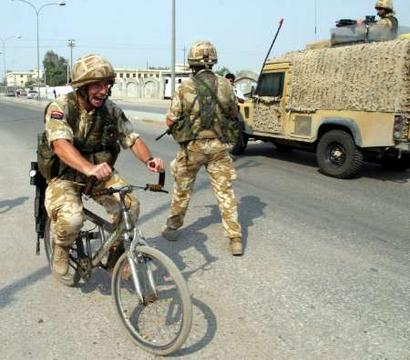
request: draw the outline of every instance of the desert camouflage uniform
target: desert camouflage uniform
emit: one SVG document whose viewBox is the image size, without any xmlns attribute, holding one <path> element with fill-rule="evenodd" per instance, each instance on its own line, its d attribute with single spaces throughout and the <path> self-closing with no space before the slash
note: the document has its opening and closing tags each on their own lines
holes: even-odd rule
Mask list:
<svg viewBox="0 0 410 360">
<path fill-rule="evenodd" d="M 180 149 L 171 164 L 171 169 L 175 182 L 173 191 L 170 215 L 167 220 L 167 226 L 172 229 L 177 229 L 181 227 L 188 207 L 197 173 L 203 165 L 207 170 L 213 190 L 217 199 L 222 219 L 222 223 L 227 237 L 232 238 L 241 238 L 241 228 L 238 221 L 237 204 L 232 187 L 232 182 L 237 176 L 228 149 L 228 145 L 220 141 L 217 134 L 222 133 L 216 115 L 213 124 L 213 130 L 208 129 L 199 131 L 198 138 L 190 142 L 186 147 Z M 181 84 L 173 98 L 167 118 L 171 120 L 176 121 L 186 109 L 191 109 L 190 116 L 193 121 L 192 127 L 195 133 L 200 129 L 200 109 L 199 102 L 195 101 L 197 94 L 193 79 L 188 79 Z M 218 88 L 217 95 L 219 100 L 223 106 L 233 112 L 237 110 L 237 101 L 231 86 L 227 80 L 217 75 L 217 84 Z M 222 115 L 218 105 L 216 109 L 218 116 Z M 202 72 L 212 72 L 209 70 L 201 70 L 198 74 Z"/>
<path fill-rule="evenodd" d="M 66 179 L 62 176 L 53 178 L 49 181 L 46 193 L 45 204 L 48 215 L 52 220 L 55 237 L 55 244 L 68 247 L 75 239 L 82 226 L 84 219 L 81 192 L 84 183 Z M 65 112 L 68 106 L 73 106 L 69 102 L 67 96 L 62 96 L 48 107 L 45 117 L 45 126 L 48 140 L 50 144 L 56 139 L 66 139 L 72 143 L 75 135 L 67 120 Z M 104 105 L 117 121 L 119 142 L 123 148 L 130 148 L 139 137 L 135 131 L 132 124 L 115 104 L 107 100 Z M 95 119 L 95 110 L 88 113 L 81 108 L 78 130 L 76 137 L 83 139 L 93 138 L 92 124 Z M 117 221 L 121 209 L 118 195 L 106 195 L 93 199 L 104 207 L 113 221 Z M 113 186 L 121 186 L 126 184 L 125 180 L 121 178 L 117 171 L 113 171 L 112 175 L 106 181 L 98 183 L 94 190 L 102 189 Z M 135 195 L 129 194 L 126 199 L 132 219 L 136 222 L 139 212 L 139 203 Z M 101 162 L 98 156 L 87 156 L 88 160 L 96 164 Z"/>
<path fill-rule="evenodd" d="M 385 16 L 379 19 L 376 24 L 377 27 L 388 29 L 394 33 L 397 34 L 398 22 L 397 18 L 391 13 L 390 13 Z"/>
</svg>

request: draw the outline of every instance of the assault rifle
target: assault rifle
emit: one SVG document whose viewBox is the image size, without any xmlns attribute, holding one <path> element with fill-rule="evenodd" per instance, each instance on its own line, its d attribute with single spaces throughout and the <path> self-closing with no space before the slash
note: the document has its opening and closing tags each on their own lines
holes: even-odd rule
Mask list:
<svg viewBox="0 0 410 360">
<path fill-rule="evenodd" d="M 172 130 L 171 132 L 172 127 L 169 128 L 158 136 L 158 137 L 155 138 L 155 141 L 159 141 L 160 139 L 166 135 L 171 135 Z"/>
<path fill-rule="evenodd" d="M 336 22 L 336 27 L 354 26 L 357 25 L 357 20 L 351 19 L 341 19 L 337 21 Z M 372 16 L 368 15 L 365 17 L 364 24 L 367 25 L 371 25 L 376 23 L 376 16 Z"/>
<path fill-rule="evenodd" d="M 35 229 L 37 234 L 36 251 L 36 255 L 40 255 L 40 239 L 44 238 L 45 224 L 47 219 L 47 215 L 44 203 L 45 197 L 45 193 L 47 186 L 46 180 L 39 171 L 37 162 L 31 162 L 30 179 L 30 184 L 36 187 L 36 191 L 34 205 Z"/>
<path fill-rule="evenodd" d="M 157 137 L 156 136 L 155 141 L 159 141 L 160 139 L 166 135 L 171 135 L 172 133 L 172 129 L 176 122 L 174 122 L 174 124 L 161 134 Z"/>
</svg>

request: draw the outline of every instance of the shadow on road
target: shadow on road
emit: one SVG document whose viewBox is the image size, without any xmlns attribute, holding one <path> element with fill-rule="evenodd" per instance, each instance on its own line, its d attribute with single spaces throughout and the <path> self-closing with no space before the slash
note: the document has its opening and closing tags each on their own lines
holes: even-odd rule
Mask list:
<svg viewBox="0 0 410 360">
<path fill-rule="evenodd" d="M 0 309 L 6 306 L 13 300 L 13 296 L 19 291 L 31 285 L 41 279 L 49 275 L 50 273 L 49 267 L 45 266 L 29 275 L 16 281 L 9 285 L 1 289 L 0 290 Z"/>
<path fill-rule="evenodd" d="M 0 214 L 6 213 L 7 212 L 15 207 L 23 205 L 29 198 L 30 197 L 19 197 L 12 200 L 7 199 L 5 200 L 1 200 L 0 203 Z"/>
<path fill-rule="evenodd" d="M 248 157 L 251 156 L 255 158 L 262 157 L 284 161 L 314 168 L 318 168 L 318 166 L 315 153 L 296 149 L 284 152 L 277 149 L 271 144 L 251 144 L 246 150 L 245 154 L 240 156 L 235 157 L 237 163 L 242 162 Z M 387 181 L 397 183 L 408 183 L 410 180 L 410 170 L 404 171 L 394 171 L 385 169 L 380 164 L 365 162 L 361 171 L 358 176 L 358 178 L 366 178 L 383 181 Z M 237 169 L 248 166 L 244 164 L 240 164 Z M 260 165 L 260 163 L 252 160 L 256 162 L 254 166 Z"/>
<path fill-rule="evenodd" d="M 194 321 L 196 321 L 195 318 L 198 318 L 198 314 L 196 314 L 196 309 L 200 311 L 203 315 L 203 319 L 206 323 L 205 328 L 205 334 L 198 340 L 193 344 L 187 347 L 184 347 L 176 353 L 172 355 L 176 357 L 181 357 L 187 355 L 192 354 L 206 347 L 212 340 L 215 336 L 217 327 L 217 322 L 216 317 L 211 308 L 207 305 L 196 298 L 192 297 L 192 302 L 194 310 Z M 189 336 L 188 339 L 189 342 Z"/>
</svg>

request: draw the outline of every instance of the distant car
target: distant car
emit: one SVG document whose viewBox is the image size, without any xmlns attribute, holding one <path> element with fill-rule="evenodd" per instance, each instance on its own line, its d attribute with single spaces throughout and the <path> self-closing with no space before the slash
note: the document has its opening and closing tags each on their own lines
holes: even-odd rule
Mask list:
<svg viewBox="0 0 410 360">
<path fill-rule="evenodd" d="M 34 90 L 29 90 L 27 94 L 27 99 L 36 99 L 38 95 L 38 92 Z"/>
<path fill-rule="evenodd" d="M 19 96 L 27 96 L 28 95 L 26 91 L 25 90 L 21 90 L 23 91 L 20 91 Z"/>
<path fill-rule="evenodd" d="M 15 91 L 13 90 L 7 90 L 6 95 L 7 96 L 11 97 L 15 97 L 16 95 Z"/>
</svg>

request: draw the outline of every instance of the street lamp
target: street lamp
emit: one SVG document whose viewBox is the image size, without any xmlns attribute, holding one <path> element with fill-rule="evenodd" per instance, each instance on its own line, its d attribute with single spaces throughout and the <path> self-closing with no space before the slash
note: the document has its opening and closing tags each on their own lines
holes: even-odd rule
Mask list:
<svg viewBox="0 0 410 360">
<path fill-rule="evenodd" d="M 10 40 L 11 39 L 21 39 L 21 36 L 19 35 L 11 36 L 3 39 L 3 38 L 0 37 L 0 41 L 2 42 L 3 63 L 4 76 L 3 81 L 7 91 L 7 79 L 6 60 L 6 46 L 5 48 L 6 41 Z"/>
<path fill-rule="evenodd" d="M 37 26 L 37 85 L 38 91 L 37 98 L 39 101 L 40 93 L 40 64 L 39 43 L 39 15 L 42 9 L 46 7 L 47 6 L 57 5 L 58 6 L 65 6 L 66 2 L 65 1 L 61 1 L 43 4 L 38 8 L 30 2 L 27 0 L 11 0 L 14 1 L 19 1 L 27 4 L 32 7 L 36 14 Z"/>
</svg>

